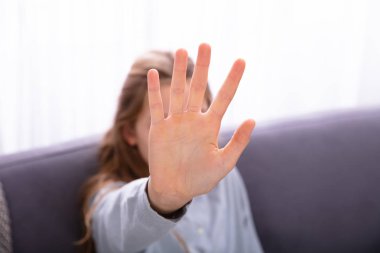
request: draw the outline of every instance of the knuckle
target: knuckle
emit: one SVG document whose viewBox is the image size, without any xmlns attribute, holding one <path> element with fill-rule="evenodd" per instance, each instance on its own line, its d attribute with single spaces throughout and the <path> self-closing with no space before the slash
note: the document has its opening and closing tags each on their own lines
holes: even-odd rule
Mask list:
<svg viewBox="0 0 380 253">
<path fill-rule="evenodd" d="M 188 107 L 188 111 L 192 112 L 196 112 L 200 110 L 200 107 L 198 106 L 192 105 Z"/>
<path fill-rule="evenodd" d="M 220 95 L 220 99 L 224 101 L 227 101 L 228 102 L 232 100 L 233 96 L 230 94 L 226 92 L 221 92 Z"/>
<path fill-rule="evenodd" d="M 150 106 L 151 109 L 161 109 L 162 106 L 161 103 L 157 102 L 153 103 L 151 103 Z"/>
<path fill-rule="evenodd" d="M 158 86 L 149 86 L 148 89 L 149 92 L 158 92 L 160 89 L 160 87 Z"/>
<path fill-rule="evenodd" d="M 213 115 L 217 117 L 218 119 L 222 119 L 223 115 L 223 113 L 219 112 L 213 108 L 211 106 L 210 109 L 209 109 L 212 114 Z"/>
<path fill-rule="evenodd" d="M 171 90 L 172 93 L 175 94 L 183 94 L 184 92 L 184 88 L 182 87 L 172 87 Z"/>
<path fill-rule="evenodd" d="M 196 85 L 195 83 L 191 85 L 193 91 L 198 93 L 203 91 L 203 90 L 205 86 L 201 84 L 197 83 Z"/>
</svg>

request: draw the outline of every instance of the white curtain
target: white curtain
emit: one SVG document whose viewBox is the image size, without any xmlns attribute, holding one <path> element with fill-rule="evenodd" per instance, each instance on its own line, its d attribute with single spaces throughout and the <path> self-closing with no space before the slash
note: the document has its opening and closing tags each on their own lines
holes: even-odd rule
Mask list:
<svg viewBox="0 0 380 253">
<path fill-rule="evenodd" d="M 267 120 L 294 116 L 332 109 L 376 105 L 380 103 L 380 0 L 359 0 L 355 1 L 339 0 L 251 0 L 173 1 L 137 0 L 0 0 L 0 153 L 10 153 L 104 132 L 111 124 L 116 105 L 116 100 L 123 81 L 134 58 L 148 49 L 175 49 L 181 47 L 188 49 L 191 56 L 195 57 L 198 43 L 209 42 L 213 48 L 213 54 L 210 77 L 212 92 L 216 93 L 234 59 L 241 57 L 247 61 L 247 69 L 236 96 L 225 117 L 223 127 L 235 127 L 246 118 L 254 118 L 258 124 Z"/>
</svg>

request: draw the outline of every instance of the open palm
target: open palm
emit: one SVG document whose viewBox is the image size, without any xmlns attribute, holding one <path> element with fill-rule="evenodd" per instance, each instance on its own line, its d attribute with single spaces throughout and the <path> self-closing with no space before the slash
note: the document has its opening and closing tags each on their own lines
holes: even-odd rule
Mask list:
<svg viewBox="0 0 380 253">
<path fill-rule="evenodd" d="M 149 136 L 149 164 L 150 178 L 148 188 L 150 198 L 156 208 L 163 212 L 168 212 L 178 209 L 194 197 L 208 192 L 214 188 L 218 182 L 230 172 L 248 143 L 255 124 L 253 120 L 247 120 L 239 127 L 227 145 L 223 148 L 218 148 L 218 136 L 222 119 L 236 91 L 245 68 L 245 62 L 240 59 L 234 63 L 222 87 L 206 113 L 201 112 L 205 90 L 207 86 L 211 49 L 207 44 L 200 44 L 195 69 L 190 85 L 189 98 L 185 97 L 186 74 L 187 64 L 187 52 L 181 49 L 176 52 L 170 91 L 170 102 L 168 115 L 165 119 L 158 73 L 155 69 L 148 72 L 148 93 L 151 118 L 151 124 Z M 184 101 L 189 101 L 184 109 Z"/>
</svg>

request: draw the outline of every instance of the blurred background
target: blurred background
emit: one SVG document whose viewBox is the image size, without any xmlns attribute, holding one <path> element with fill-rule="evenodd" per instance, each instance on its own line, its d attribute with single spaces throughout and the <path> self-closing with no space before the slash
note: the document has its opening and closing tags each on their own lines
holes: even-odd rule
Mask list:
<svg viewBox="0 0 380 253">
<path fill-rule="evenodd" d="M 380 1 L 372 0 L 284 0 L 207 0 L 178 1 L 130 0 L 0 0 L 0 154 L 10 153 L 102 133 L 110 127 L 116 107 L 117 97 L 130 66 L 135 57 L 150 49 L 169 49 L 186 48 L 194 59 L 200 42 L 206 42 L 212 45 L 212 58 L 210 72 L 210 83 L 214 96 L 220 87 L 233 61 L 240 56 L 247 61 L 246 71 L 238 91 L 223 121 L 223 128 L 234 128 L 247 118 L 254 118 L 258 125 L 263 122 L 281 118 L 296 117 L 323 111 L 380 105 Z"/>
</svg>

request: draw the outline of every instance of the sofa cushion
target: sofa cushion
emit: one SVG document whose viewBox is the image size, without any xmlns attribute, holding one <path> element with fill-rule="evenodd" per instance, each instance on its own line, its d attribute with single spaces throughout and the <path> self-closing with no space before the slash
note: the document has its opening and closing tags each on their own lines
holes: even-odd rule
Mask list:
<svg viewBox="0 0 380 253">
<path fill-rule="evenodd" d="M 340 252 L 380 252 L 380 108 L 364 108 L 312 114 L 307 116 L 270 122 L 262 125 L 258 122 L 249 146 L 237 164 L 247 185 L 254 217 L 265 252 L 290 252 L 294 253 L 313 252 L 335 253 Z"/>
<path fill-rule="evenodd" d="M 251 141 L 237 165 L 246 183 L 259 236 L 262 242 L 265 252 L 301 252 L 380 252 L 380 108 L 374 108 L 317 114 L 263 124 L 258 122 Z M 96 156 L 100 135 L 88 139 L 0 158 L 0 182 L 2 182 L 10 214 L 14 252 L 77 252 L 74 243 L 81 235 L 79 204 L 78 199 L 80 187 L 86 178 L 95 172 L 98 166 Z"/>
<path fill-rule="evenodd" d="M 77 248 L 73 243 L 81 237 L 81 225 L 79 207 L 79 195 L 80 187 L 84 180 L 97 169 L 96 152 L 100 137 L 92 137 L 48 148 L 39 149 L 14 155 L 7 156 L 0 159 L 0 180 L 3 184 L 11 218 L 13 249 L 15 253 L 30 252 L 51 252 L 60 253 L 77 252 Z"/>
</svg>

